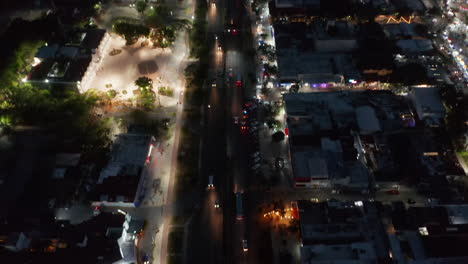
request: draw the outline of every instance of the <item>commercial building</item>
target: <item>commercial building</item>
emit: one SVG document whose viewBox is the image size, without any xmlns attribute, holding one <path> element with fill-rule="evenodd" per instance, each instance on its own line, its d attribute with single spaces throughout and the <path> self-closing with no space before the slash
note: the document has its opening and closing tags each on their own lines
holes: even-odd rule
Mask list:
<svg viewBox="0 0 468 264">
<path fill-rule="evenodd" d="M 118 134 L 112 147 L 110 160 L 107 165 L 101 172 L 96 187 L 96 193 L 93 202 L 93 206 L 114 206 L 135 207 L 139 206 L 146 192 L 147 171 L 147 167 L 158 144 L 153 136 L 141 134 Z"/>
<path fill-rule="evenodd" d="M 416 110 L 419 119 L 424 121 L 427 126 L 439 126 L 443 124 L 446 111 L 440 97 L 440 90 L 437 88 L 413 88 L 411 92 L 410 97 Z"/>
<path fill-rule="evenodd" d="M 274 25 L 279 81 L 282 86 L 288 87 L 294 84 L 298 84 L 302 87 L 309 88 L 327 88 L 344 84 L 347 80 L 358 80 L 362 77 L 357 69 L 351 52 L 358 47 L 357 41 L 355 37 L 357 29 L 356 25 L 343 21 L 332 21 L 324 22 L 320 20 L 315 20 L 308 24 L 304 23 L 286 24 L 279 23 Z"/>
<path fill-rule="evenodd" d="M 420 263 L 424 264 L 437 263 L 468 263 L 468 254 L 465 247 L 468 240 L 467 216 L 466 205 L 444 205 L 446 206 L 414 207 L 393 209 L 392 225 L 388 230 L 395 230 L 389 233 L 390 248 L 390 252 L 394 260 L 400 263 Z"/>
<path fill-rule="evenodd" d="M 293 93 L 284 94 L 283 99 L 285 104 L 286 120 L 289 136 L 289 151 L 295 185 L 297 187 L 327 188 L 344 189 L 366 193 L 373 185 L 373 174 L 389 155 L 382 159 L 373 155 L 373 151 L 380 155 L 386 152 L 382 151 L 385 134 L 403 133 L 414 126 L 414 119 L 408 106 L 403 99 L 390 92 L 384 91 L 343 91 L 339 92 Z"/>
<path fill-rule="evenodd" d="M 301 263 L 307 264 L 316 263 L 349 263 L 353 264 L 370 263 L 384 263 L 389 260 L 388 253 L 388 246 L 386 242 L 386 235 L 380 220 L 378 210 L 378 204 L 374 203 L 358 201 L 355 202 L 330 200 L 326 202 L 313 202 L 301 200 L 297 202 L 298 205 L 302 247 L 300 249 L 301 259 Z"/>
</svg>

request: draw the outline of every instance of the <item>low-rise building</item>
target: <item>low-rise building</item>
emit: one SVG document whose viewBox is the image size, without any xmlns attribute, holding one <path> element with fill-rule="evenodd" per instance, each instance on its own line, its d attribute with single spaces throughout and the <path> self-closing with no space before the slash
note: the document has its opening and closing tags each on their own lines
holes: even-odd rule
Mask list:
<svg viewBox="0 0 468 264">
<path fill-rule="evenodd" d="M 419 119 L 423 121 L 428 126 L 439 126 L 443 124 L 443 120 L 445 116 L 446 111 L 439 94 L 440 90 L 437 88 L 413 88 L 411 92 L 410 97 L 416 110 Z"/>
<path fill-rule="evenodd" d="M 464 246 L 468 240 L 468 227 L 466 220 L 466 205 L 447 205 L 443 206 L 419 207 L 411 207 L 405 210 L 400 208 L 398 212 L 394 210 L 391 230 L 395 230 L 389 234 L 390 252 L 394 260 L 399 263 L 418 264 L 447 263 L 459 264 L 468 262 L 468 254 Z"/>
<path fill-rule="evenodd" d="M 40 48 L 35 56 L 32 70 L 22 82 L 28 82 L 47 85 L 54 84 L 64 85 L 78 89 L 80 91 L 89 84 L 89 82 L 94 75 L 97 67 L 102 59 L 108 44 L 110 36 L 105 30 L 99 29 L 90 29 L 84 32 L 78 32 L 70 33 L 69 37 L 70 41 L 65 43 L 55 43 L 47 44 Z"/>
<path fill-rule="evenodd" d="M 386 133 L 397 133 L 411 127 L 408 123 L 408 118 L 412 119 L 410 109 L 402 99 L 391 92 L 377 91 L 356 92 L 349 91 L 347 92 L 336 92 L 294 93 L 284 94 L 283 99 L 285 103 L 286 121 L 289 137 L 289 153 L 296 187 L 331 188 L 345 189 L 362 192 L 367 192 L 372 186 L 372 169 L 367 166 L 377 160 L 369 152 L 376 151 L 381 154 L 376 137 Z"/>
<path fill-rule="evenodd" d="M 96 194 L 92 204 L 95 206 L 118 206 L 135 207 L 139 206 L 146 192 L 147 170 L 147 166 L 151 160 L 156 147 L 157 148 L 158 144 L 153 136 L 141 134 L 119 134 L 114 142 L 111 152 L 111 158 L 106 167 L 101 171 L 96 188 Z"/>
<path fill-rule="evenodd" d="M 329 245 L 323 244 L 301 247 L 301 264 L 327 264 L 334 263 L 357 264 L 370 264 L 377 263 L 377 257 L 372 244 L 365 242 L 355 242 L 357 243 L 343 244 L 337 244 Z"/>
<path fill-rule="evenodd" d="M 308 24 L 304 23 L 287 24 L 279 23 L 274 25 L 275 33 L 275 44 L 277 56 L 279 81 L 281 85 L 287 87 L 293 84 L 298 84 L 305 87 L 316 88 L 325 88 L 344 84 L 345 80 L 357 80 L 361 79 L 359 71 L 356 68 L 351 52 L 356 49 L 358 45 L 356 38 L 357 26 L 348 22 L 338 21 L 322 22 L 324 21 L 315 20 Z"/>
<path fill-rule="evenodd" d="M 376 203 L 358 201 L 354 202 L 347 201 L 343 202 L 335 200 L 329 200 L 325 202 L 297 201 L 298 206 L 302 245 L 300 250 L 301 258 L 301 263 L 307 264 L 312 263 L 380 263 L 386 263 L 389 259 L 385 233 L 379 217 L 378 207 Z"/>
</svg>

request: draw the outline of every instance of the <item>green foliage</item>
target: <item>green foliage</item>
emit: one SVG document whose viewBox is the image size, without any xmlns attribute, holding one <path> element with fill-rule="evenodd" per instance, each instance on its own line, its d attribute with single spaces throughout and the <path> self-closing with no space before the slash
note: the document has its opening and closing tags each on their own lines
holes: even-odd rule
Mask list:
<svg viewBox="0 0 468 264">
<path fill-rule="evenodd" d="M 135 81 L 135 85 L 139 87 L 140 88 L 145 89 L 152 88 L 152 86 L 153 80 L 151 78 L 144 76 L 139 78 Z"/>
<path fill-rule="evenodd" d="M 126 45 L 131 45 L 135 43 L 140 37 L 148 37 L 150 33 L 150 29 L 147 27 L 143 25 L 130 23 L 128 22 L 118 21 L 120 22 L 116 22 L 113 26 L 113 29 L 115 33 L 122 36 L 126 41 Z"/>
<path fill-rule="evenodd" d="M 147 15 L 144 20 L 147 26 L 153 29 L 162 29 L 168 27 L 177 30 L 190 27 L 190 21 L 186 19 L 182 19 L 178 18 L 171 14 L 172 10 L 164 4 L 159 4 L 152 9 Z"/>
<path fill-rule="evenodd" d="M 166 48 L 170 46 L 174 43 L 176 36 L 176 31 L 186 28 L 190 28 L 190 21 L 183 19 L 176 18 L 175 16 L 171 15 L 171 10 L 167 6 L 163 4 L 159 4 L 152 9 L 147 15 L 144 19 L 146 25 L 151 29 L 151 33 L 150 37 L 153 43 L 154 47 Z"/>
<path fill-rule="evenodd" d="M 172 97 L 174 96 L 174 89 L 170 87 L 159 87 L 158 92 L 160 94 L 165 96 Z"/>
<path fill-rule="evenodd" d="M 0 99 L 2 102 L 1 106 L 3 110 L 8 110 L 8 114 L 2 116 L 1 124 L 10 125 L 14 123 L 39 126 L 48 130 L 51 134 L 55 134 L 60 139 L 74 140 L 83 147 L 83 151 L 93 150 L 105 147 L 108 143 L 108 129 L 105 123 L 94 118 L 93 109 L 96 104 L 98 98 L 92 93 L 82 95 L 72 91 L 51 92 L 50 90 L 41 89 L 29 83 L 23 83 L 19 81 L 30 69 L 31 61 L 38 49 L 44 43 L 40 41 L 34 42 L 24 42 L 19 45 L 9 62 L 8 66 L 0 76 Z"/>
<path fill-rule="evenodd" d="M 263 66 L 266 72 L 271 75 L 276 75 L 278 72 L 278 70 L 276 66 L 268 64 L 264 64 Z"/>
<path fill-rule="evenodd" d="M 457 151 L 462 150 L 464 146 L 463 141 L 465 130 L 466 129 L 465 122 L 467 118 L 464 107 L 466 103 L 464 98 L 458 96 L 454 87 L 450 85 L 447 85 L 441 88 L 441 96 L 445 107 L 447 112 L 445 119 L 446 126 L 450 137 L 455 143 L 455 147 Z"/>
<path fill-rule="evenodd" d="M 140 0 L 135 3 L 135 7 L 137 11 L 138 12 L 142 14 L 146 9 L 148 5 L 145 0 Z"/>
<path fill-rule="evenodd" d="M 203 92 L 202 89 L 203 83 L 206 78 L 207 74 L 207 69 L 206 65 L 200 63 L 202 62 L 196 62 L 198 63 L 193 63 L 187 66 L 185 70 L 186 86 L 186 96 L 190 104 L 199 105 L 202 103 Z"/>
<path fill-rule="evenodd" d="M 0 93 L 1 109 L 9 108 L 13 107 L 12 103 L 10 99 L 14 90 L 14 88 L 20 85 L 20 79 L 28 73 L 32 68 L 31 64 L 34 56 L 37 52 L 40 47 L 44 45 L 44 42 L 40 41 L 35 41 L 31 42 L 27 41 L 20 44 L 15 51 L 13 56 L 9 59 L 8 66 L 0 76 Z"/>
<path fill-rule="evenodd" d="M 197 1 L 195 12 L 195 18 L 194 23 L 192 29 L 190 33 L 190 48 L 191 46 L 190 55 L 191 57 L 200 58 L 205 57 L 208 53 L 208 45 L 206 45 L 206 27 L 207 23 L 206 18 L 207 11 L 208 9 L 206 1 Z"/>
<path fill-rule="evenodd" d="M 154 104 L 156 100 L 156 95 L 152 89 L 150 88 L 140 88 L 140 92 L 137 97 L 137 105 L 147 110 L 151 110 L 154 108 Z"/>
<path fill-rule="evenodd" d="M 117 91 L 116 91 L 112 89 L 113 90 L 109 90 L 107 93 L 107 97 L 108 95 L 109 99 L 114 99 L 117 95 L 118 94 Z"/>
</svg>

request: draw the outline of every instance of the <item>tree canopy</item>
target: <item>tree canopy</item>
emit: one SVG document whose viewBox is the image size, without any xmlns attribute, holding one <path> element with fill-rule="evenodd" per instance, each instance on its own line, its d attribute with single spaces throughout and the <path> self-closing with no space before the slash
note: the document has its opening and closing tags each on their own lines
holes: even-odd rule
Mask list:
<svg viewBox="0 0 468 264">
<path fill-rule="evenodd" d="M 153 81 L 152 80 L 152 79 L 146 76 L 141 76 L 143 77 L 139 77 L 135 82 L 135 85 L 139 87 L 140 88 L 145 89 L 152 88 Z"/>
<path fill-rule="evenodd" d="M 140 0 L 135 3 L 135 7 L 137 11 L 138 12 L 142 14 L 146 9 L 148 5 L 146 1 L 142 0 Z"/>
<path fill-rule="evenodd" d="M 119 21 L 113 25 L 113 29 L 116 34 L 121 35 L 126 41 L 128 46 L 134 43 L 141 37 L 148 37 L 150 33 L 150 29 L 147 27 L 143 25 L 130 23 L 129 22 Z"/>
</svg>

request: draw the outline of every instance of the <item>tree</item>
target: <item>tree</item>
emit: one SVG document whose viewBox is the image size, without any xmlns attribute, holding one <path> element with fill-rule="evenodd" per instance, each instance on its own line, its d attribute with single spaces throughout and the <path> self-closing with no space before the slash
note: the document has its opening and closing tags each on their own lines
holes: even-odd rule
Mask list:
<svg viewBox="0 0 468 264">
<path fill-rule="evenodd" d="M 113 25 L 113 29 L 115 33 L 122 36 L 126 41 L 126 45 L 131 45 L 135 43 L 140 37 L 145 37 L 149 36 L 150 32 L 149 28 L 143 25 L 129 23 L 120 21 L 122 22 L 118 22 Z"/>
<path fill-rule="evenodd" d="M 273 141 L 278 142 L 284 140 L 285 136 L 285 134 L 281 131 L 279 131 L 277 132 L 272 135 L 272 139 Z"/>
<path fill-rule="evenodd" d="M 167 6 L 163 4 L 159 4 L 145 17 L 144 21 L 147 26 L 153 29 L 161 29 L 166 27 L 170 27 L 176 30 L 185 28 L 189 28 L 190 24 L 190 20 L 177 18 L 173 15 L 171 10 Z"/>
<path fill-rule="evenodd" d="M 150 37 L 155 47 L 165 48 L 170 46 L 174 43 L 175 39 L 175 32 L 182 29 L 187 29 L 190 25 L 190 21 L 186 19 L 179 19 L 172 15 L 172 11 L 164 4 L 159 4 L 148 13 L 144 20 L 146 25 L 151 29 L 151 33 Z"/>
<path fill-rule="evenodd" d="M 265 72 L 266 72 L 271 75 L 276 75 L 278 72 L 278 68 L 275 66 L 273 66 L 269 64 L 264 64 L 263 66 L 265 70 Z"/>
<path fill-rule="evenodd" d="M 148 110 L 151 110 L 154 106 L 155 101 L 156 99 L 156 95 L 152 89 L 153 85 L 152 86 L 153 80 L 148 77 L 144 76 L 139 78 L 135 81 L 135 85 L 136 85 L 140 88 L 139 93 L 137 97 L 137 102 L 138 106 L 142 107 Z"/>
<path fill-rule="evenodd" d="M 135 81 L 135 85 L 139 87 L 140 88 L 145 89 L 152 88 L 152 84 L 153 82 L 151 78 L 144 76 L 142 76 Z"/>
<path fill-rule="evenodd" d="M 143 14 L 146 9 L 148 5 L 146 1 L 144 0 L 140 0 L 135 3 L 135 9 L 136 9 L 138 13 Z"/>
</svg>

